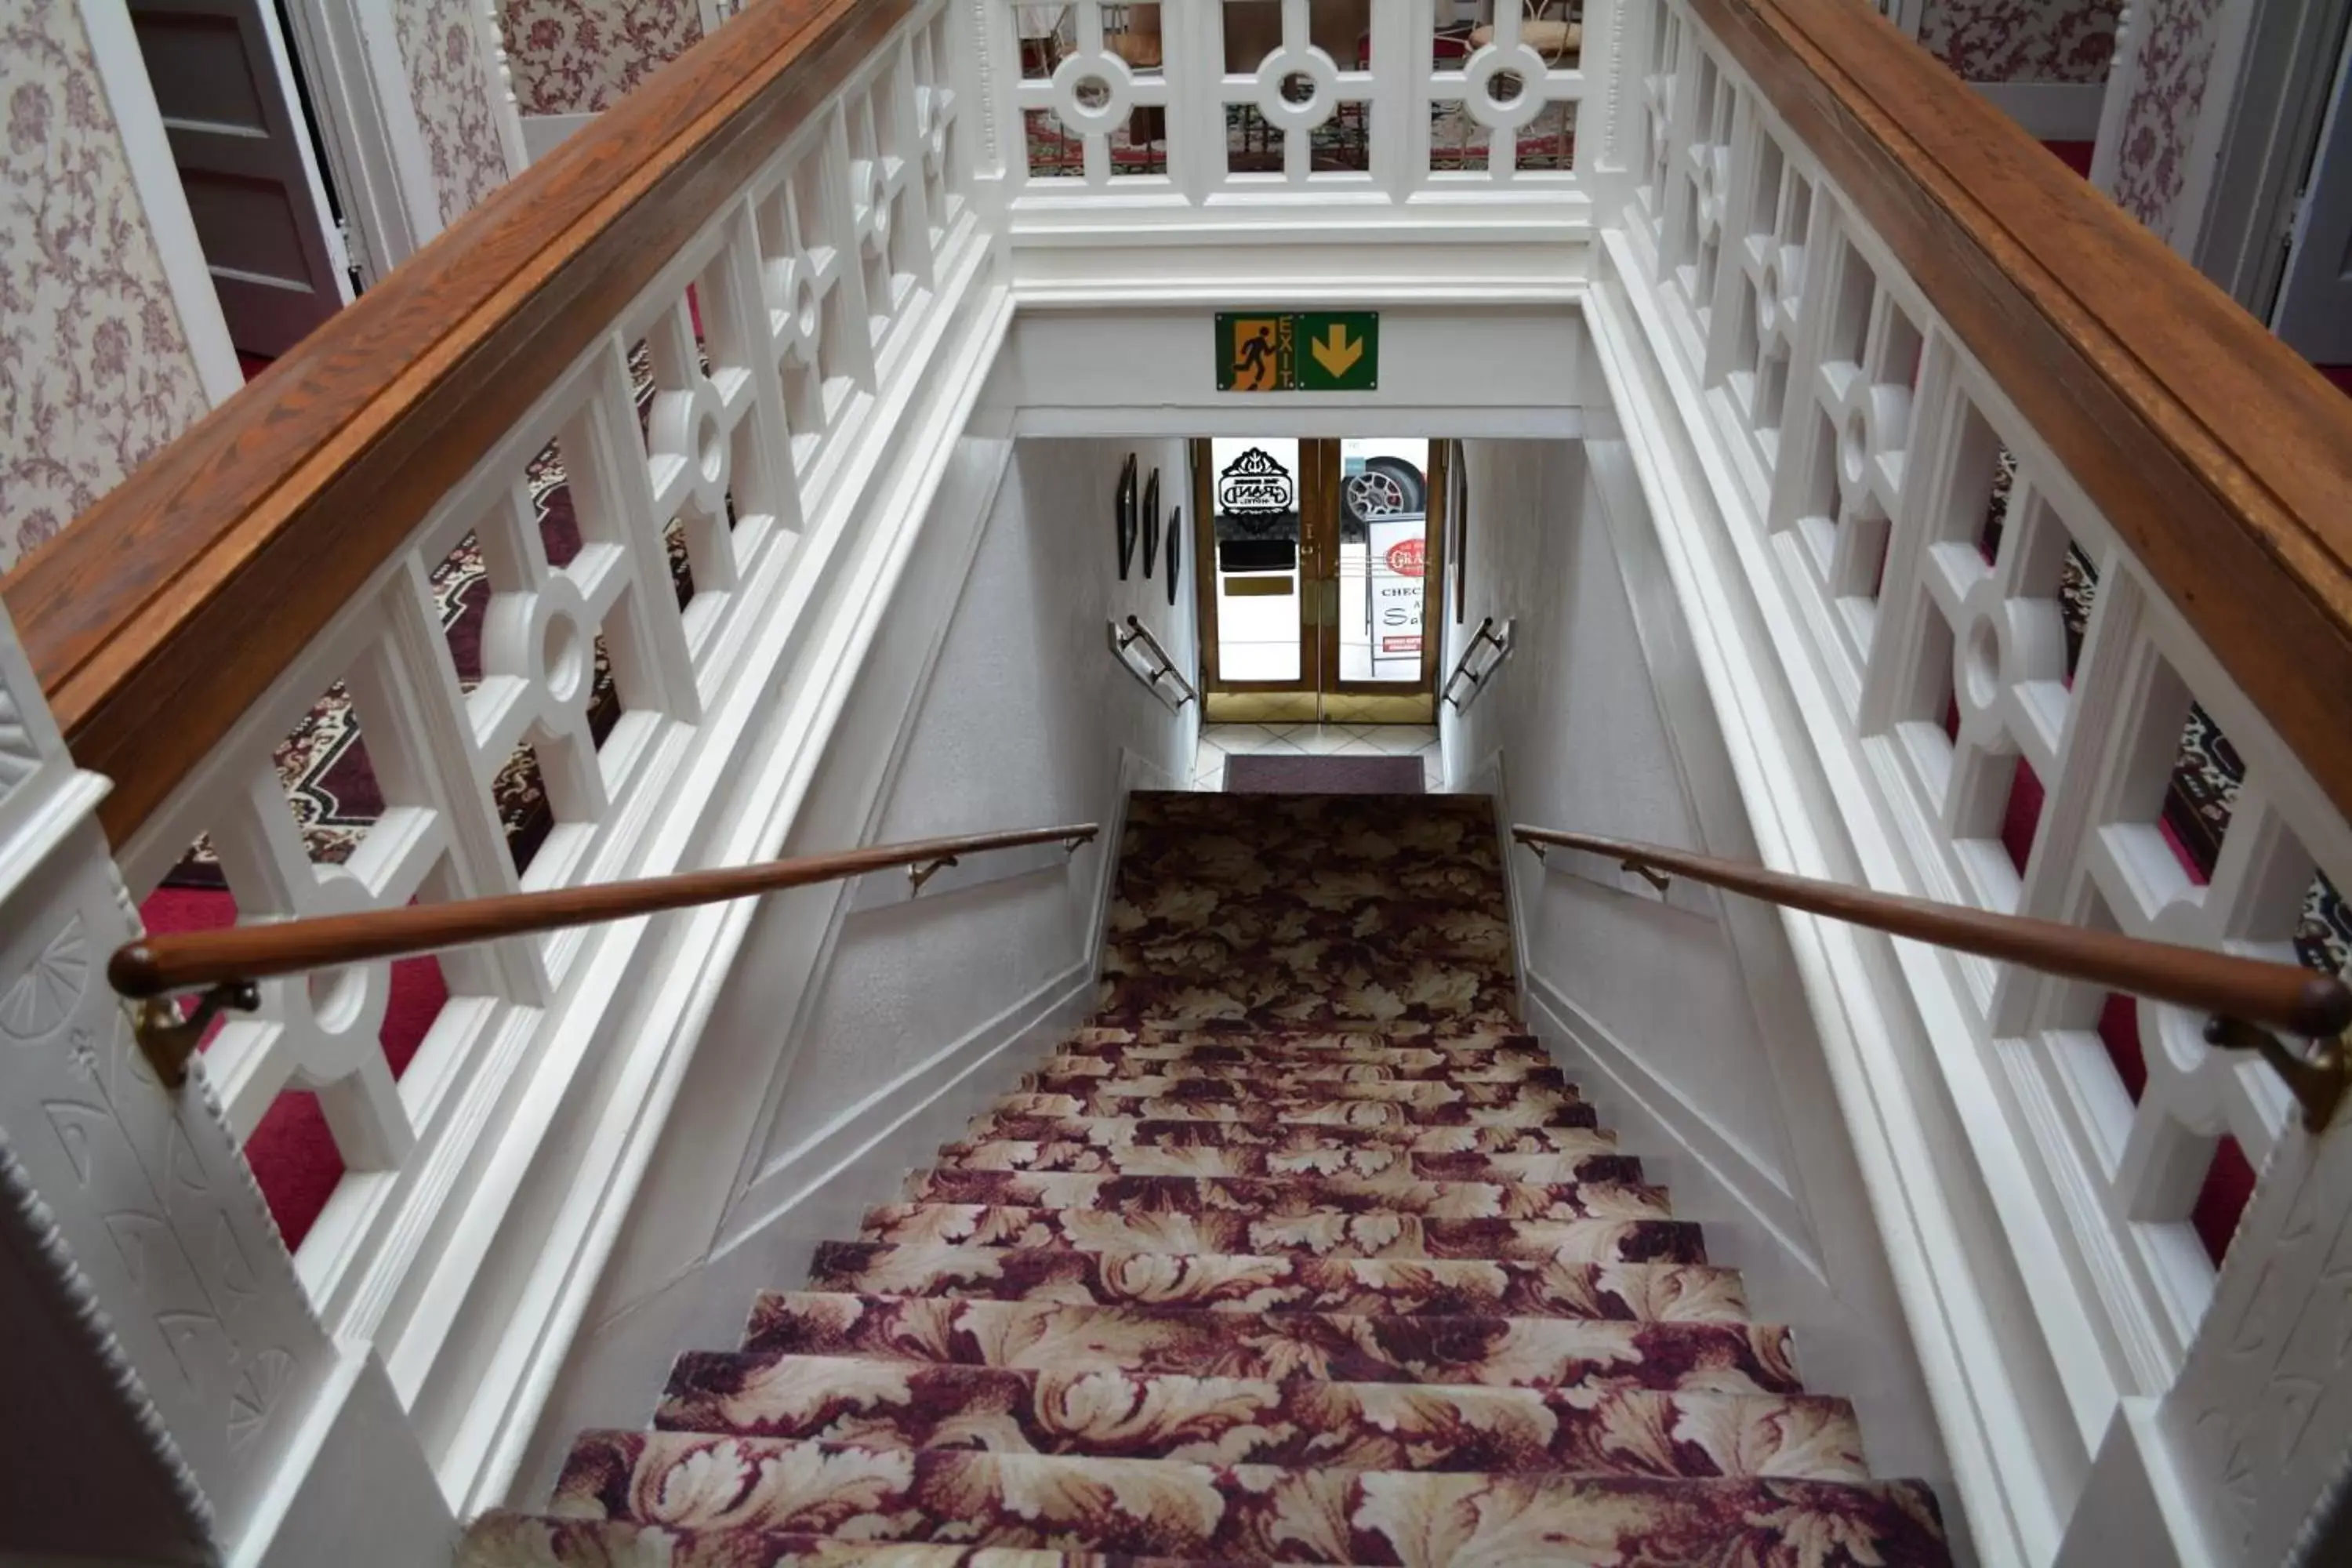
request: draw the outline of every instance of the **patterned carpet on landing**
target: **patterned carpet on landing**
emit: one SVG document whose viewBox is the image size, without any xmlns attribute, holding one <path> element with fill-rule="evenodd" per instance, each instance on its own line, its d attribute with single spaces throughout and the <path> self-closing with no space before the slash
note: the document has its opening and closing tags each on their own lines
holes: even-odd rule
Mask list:
<svg viewBox="0 0 2352 1568">
<path fill-rule="evenodd" d="M 1078 1031 L 848 1238 L 820 1246 L 806 1284 L 761 1296 L 739 1350 L 683 1355 L 646 1431 L 591 1432 L 577 1441 L 547 1514 L 496 1512 L 475 1522 L 463 1552 L 467 1568 L 604 1564 L 769 1568 L 781 1564 L 1019 1565 L 1139 1563 L 1738 1563 L 1744 1568 L 1902 1567 L 1948 1563 L 1937 1500 L 1923 1482 L 1873 1479 L 1851 1405 L 1804 1389 L 1788 1329 L 1753 1319 L 1737 1272 L 1708 1265 L 1702 1239 L 1513 1018 L 1512 949 L 1495 820 L 1484 797 L 1139 795 L 1130 805 L 1096 1023 Z"/>
</svg>

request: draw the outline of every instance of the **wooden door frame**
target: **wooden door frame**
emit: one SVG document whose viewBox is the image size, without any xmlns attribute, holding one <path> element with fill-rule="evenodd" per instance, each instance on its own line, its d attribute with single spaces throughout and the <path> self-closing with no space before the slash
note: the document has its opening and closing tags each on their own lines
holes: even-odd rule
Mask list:
<svg viewBox="0 0 2352 1568">
<path fill-rule="evenodd" d="M 1299 437 L 1298 490 L 1300 537 L 1296 575 L 1300 612 L 1299 677 L 1284 681 L 1226 681 L 1219 671 L 1218 565 L 1214 531 L 1213 447 L 1208 437 L 1194 437 L 1187 444 L 1192 470 L 1196 618 L 1200 632 L 1200 684 L 1205 709 L 1212 695 L 1265 700 L 1239 705 L 1302 722 L 1289 711 L 1312 710 L 1312 717 L 1322 721 L 1332 709 L 1381 717 L 1366 721 L 1435 723 L 1435 688 L 1441 647 L 1450 442 L 1427 437 L 1423 536 L 1425 543 L 1421 670 L 1413 682 L 1340 679 L 1339 616 L 1320 614 L 1324 583 L 1338 583 L 1342 437 Z"/>
</svg>

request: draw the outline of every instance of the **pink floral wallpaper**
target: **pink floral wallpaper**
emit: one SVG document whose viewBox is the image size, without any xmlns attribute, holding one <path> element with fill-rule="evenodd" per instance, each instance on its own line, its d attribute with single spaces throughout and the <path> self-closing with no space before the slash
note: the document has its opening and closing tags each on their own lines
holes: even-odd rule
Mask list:
<svg viewBox="0 0 2352 1568">
<path fill-rule="evenodd" d="M 1983 82 L 2100 83 L 2105 80 L 2114 45 L 2119 0 L 1930 0 L 1922 18 L 1920 42 L 1966 80 Z"/>
<path fill-rule="evenodd" d="M 2128 212 L 2168 238 L 2185 179 L 2187 155 L 2202 107 L 2222 0 L 2148 0 L 2142 23 L 2138 81 L 2126 110 L 2119 149 L 2115 200 Z"/>
<path fill-rule="evenodd" d="M 0 571 L 50 536 L 206 411 L 205 398 L 76 6 L 66 0 L 0 0 Z"/>
<path fill-rule="evenodd" d="M 599 111 L 635 86 L 652 70 L 700 40 L 701 28 L 697 0 L 507 0 L 502 9 L 505 37 L 516 95 L 524 113 L 554 115 Z"/>
<path fill-rule="evenodd" d="M 404 0 L 394 7 L 399 47 L 410 81 L 417 118 L 430 157 L 444 224 L 453 222 L 509 178 L 500 136 L 491 110 L 495 65 L 484 45 L 483 0 Z"/>
</svg>

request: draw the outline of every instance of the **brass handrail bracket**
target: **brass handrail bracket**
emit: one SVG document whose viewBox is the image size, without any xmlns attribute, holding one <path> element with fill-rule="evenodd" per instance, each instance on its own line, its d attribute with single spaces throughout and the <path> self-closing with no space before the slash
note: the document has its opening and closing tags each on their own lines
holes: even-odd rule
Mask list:
<svg viewBox="0 0 2352 1568">
<path fill-rule="evenodd" d="M 1621 869 L 1633 873 L 1641 877 L 1663 896 L 1670 892 L 1672 880 L 1645 863 L 1636 859 L 1627 858 L 1621 863 Z"/>
<path fill-rule="evenodd" d="M 2352 1050 L 2346 1037 L 2315 1040 L 2306 1052 L 2296 1052 L 2271 1032 L 2236 1018 L 2218 1016 L 2210 1020 L 2203 1034 L 2208 1043 L 2221 1049 L 2255 1051 L 2287 1087 L 2302 1109 L 2302 1125 L 2314 1135 L 2326 1131 L 2352 1084 Z"/>
<path fill-rule="evenodd" d="M 919 894 L 926 884 L 939 872 L 960 863 L 957 857 L 949 854 L 908 868 L 911 893 Z"/>
<path fill-rule="evenodd" d="M 133 1016 L 134 1038 L 144 1057 L 164 1087 L 176 1089 L 186 1080 L 188 1061 L 194 1057 L 210 1026 L 227 1009 L 254 1012 L 260 1005 L 258 985 L 249 981 L 232 981 L 215 985 L 200 994 L 193 1008 L 183 1017 L 180 1005 L 171 997 L 151 997 L 137 1003 Z"/>
</svg>

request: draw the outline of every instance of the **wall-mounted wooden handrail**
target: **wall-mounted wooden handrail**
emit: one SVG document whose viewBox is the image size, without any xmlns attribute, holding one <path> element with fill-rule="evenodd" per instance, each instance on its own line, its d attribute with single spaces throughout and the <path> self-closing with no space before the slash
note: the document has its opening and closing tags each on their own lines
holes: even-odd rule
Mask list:
<svg viewBox="0 0 2352 1568">
<path fill-rule="evenodd" d="M 457 483 L 672 258 L 913 9 L 913 0 L 762 0 L 659 71 L 391 273 L 1 580 L 0 592 L 78 763 L 113 781 L 100 816 L 113 842 L 122 844 Z"/>
<path fill-rule="evenodd" d="M 1098 836 L 1098 825 L 1088 823 L 936 839 L 634 880 L 146 938 L 117 949 L 108 963 L 108 978 L 120 995 L 148 1003 L 141 1017 L 141 1037 L 154 1060 L 158 1047 L 150 1038 L 180 1032 L 177 1060 L 155 1063 L 168 1083 L 176 1081 L 204 1027 L 223 1005 L 252 1006 L 252 983 L 264 979 L 728 900 L 898 868 L 921 868 L 982 853 L 1058 842 L 1072 851 Z M 206 1005 L 184 1023 L 163 997 L 199 988 L 207 990 Z"/>
<path fill-rule="evenodd" d="M 1156 689 L 1163 680 L 1171 682 L 1181 695 L 1173 706 L 1178 709 L 1197 700 L 1197 690 L 1181 674 L 1176 663 L 1153 634 L 1133 615 L 1125 617 L 1125 630 L 1121 632 L 1117 622 L 1112 625 L 1114 649 L 1123 659 L 1127 649 L 1139 640 L 1142 641 L 1157 662 L 1157 668 L 1145 676 L 1140 670 L 1135 672 Z"/>
<path fill-rule="evenodd" d="M 2159 239 L 2046 153 L 2018 123 L 1874 11 L 1851 0 L 1689 0 L 1691 8 L 1872 228 L 2299 758 L 2341 811 L 2352 807 L 2352 404 Z"/>
<path fill-rule="evenodd" d="M 2340 1037 L 2352 1026 L 2352 989 L 2339 979 L 2292 965 L 1903 896 L 1890 895 L 1634 841 L 1517 826 L 1512 838 L 1541 854 L 1551 847 L 1603 857 L 1653 879 L 1673 874 L 1790 908 L 2208 1013 L 2235 1027 L 2208 1028 L 2214 1045 L 2259 1050 L 2295 1092 L 2314 1130 L 2325 1126 L 2352 1079 L 2352 1065 Z M 2275 1028 L 2324 1041 L 2311 1056 L 2296 1056 L 2260 1029 Z"/>
</svg>

